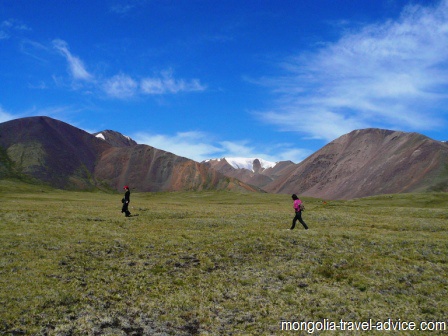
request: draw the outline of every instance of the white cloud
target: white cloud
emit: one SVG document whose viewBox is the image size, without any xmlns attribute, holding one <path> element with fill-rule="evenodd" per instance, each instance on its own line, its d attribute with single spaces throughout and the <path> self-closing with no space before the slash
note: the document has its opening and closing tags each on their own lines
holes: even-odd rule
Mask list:
<svg viewBox="0 0 448 336">
<path fill-rule="evenodd" d="M 0 40 L 4 39 L 8 39 L 16 33 L 23 31 L 27 31 L 31 30 L 29 27 L 20 21 L 15 19 L 7 19 L 9 20 L 5 20 L 0 23 Z"/>
<path fill-rule="evenodd" d="M 250 146 L 248 142 L 248 141 L 223 141 L 219 143 L 222 148 L 222 152 L 225 152 L 224 156 L 231 157 L 250 157 L 255 156 L 257 155 L 253 155 L 254 151 L 254 147 Z"/>
<path fill-rule="evenodd" d="M 149 95 L 176 94 L 182 92 L 198 92 L 206 90 L 206 86 L 202 85 L 199 79 L 195 79 L 187 80 L 174 78 L 172 70 L 162 71 L 159 76 L 151 77 L 134 78 L 124 73 L 120 73 L 111 77 L 101 78 L 93 75 L 87 71 L 83 61 L 78 57 L 73 55 L 70 51 L 67 42 L 57 39 L 53 41 L 53 46 L 67 61 L 70 73 L 73 79 L 78 80 L 72 84 L 72 89 L 85 88 L 80 84 L 80 80 L 86 82 L 95 88 L 104 91 L 109 97 L 119 99 L 128 99 L 138 95 Z M 58 77 L 54 76 L 55 83 L 60 84 L 61 80 Z"/>
<path fill-rule="evenodd" d="M 170 93 L 186 92 L 203 91 L 207 88 L 199 83 L 201 82 L 197 79 L 193 79 L 189 81 L 182 79 L 177 79 L 173 78 L 172 71 L 164 71 L 159 77 L 145 78 L 140 81 L 141 89 L 144 94 L 155 95 Z"/>
<path fill-rule="evenodd" d="M 245 140 L 235 141 L 218 141 L 208 134 L 203 132 L 180 132 L 173 135 L 151 134 L 142 132 L 131 136 L 137 143 L 149 145 L 156 148 L 170 152 L 179 156 L 185 157 L 200 162 L 209 159 L 227 157 L 253 157 L 275 162 L 279 161 L 288 160 L 298 163 L 311 154 L 308 150 L 293 148 L 293 144 L 278 144 L 273 148 L 265 148 L 267 152 L 258 152 L 255 147 Z"/>
<path fill-rule="evenodd" d="M 300 162 L 312 153 L 306 149 L 296 148 L 294 143 L 279 143 L 274 146 L 264 146 L 263 151 L 259 151 L 246 140 L 240 141 L 223 141 L 218 143 L 221 148 L 221 153 L 220 157 L 234 157 L 257 158 L 273 162 L 284 161 L 289 160 L 296 163 Z M 211 158 L 218 158 L 216 157 L 208 156 Z"/>
<path fill-rule="evenodd" d="M 199 80 L 195 79 L 188 81 L 181 79 L 175 79 L 171 72 L 163 72 L 160 77 L 143 78 L 142 80 L 135 79 L 125 74 L 116 75 L 108 79 L 104 80 L 103 86 L 103 90 L 111 97 L 119 99 L 127 99 L 137 95 L 151 95 L 174 94 L 182 92 L 187 92 L 202 91 L 206 89 L 205 86 L 201 85 Z"/>
<path fill-rule="evenodd" d="M 212 144 L 207 141 L 208 136 L 206 134 L 199 132 L 180 132 L 173 135 L 159 135 L 144 133 L 138 133 L 132 137 L 137 143 L 149 145 L 156 148 L 170 152 L 177 155 L 192 159 L 199 162 L 208 158 L 210 158 L 211 153 L 221 152 L 220 148 Z"/>
<path fill-rule="evenodd" d="M 60 52 L 67 60 L 71 76 L 77 80 L 82 80 L 89 81 L 93 79 L 93 77 L 86 69 L 81 59 L 71 54 L 68 48 L 68 44 L 65 41 L 58 39 L 53 40 L 53 44 L 54 48 Z"/>
<path fill-rule="evenodd" d="M 138 83 L 129 76 L 122 74 L 120 74 L 108 79 L 104 81 L 103 89 L 109 96 L 120 99 L 130 98 L 130 97 L 134 96 L 138 87 Z"/>
<path fill-rule="evenodd" d="M 265 121 L 278 126 L 281 130 L 298 132 L 305 136 L 331 140 L 356 128 L 377 127 L 419 131 L 445 127 L 439 116 L 447 111 L 436 109 L 447 101 L 446 87 L 448 82 L 448 1 L 444 0 L 434 7 L 410 6 L 405 8 L 398 20 L 366 26 L 357 33 L 348 33 L 335 43 L 326 45 L 316 52 L 297 56 L 282 64 L 287 75 L 281 77 L 261 80 L 263 84 L 269 86 L 278 97 L 275 107 L 257 114 Z"/>
</svg>

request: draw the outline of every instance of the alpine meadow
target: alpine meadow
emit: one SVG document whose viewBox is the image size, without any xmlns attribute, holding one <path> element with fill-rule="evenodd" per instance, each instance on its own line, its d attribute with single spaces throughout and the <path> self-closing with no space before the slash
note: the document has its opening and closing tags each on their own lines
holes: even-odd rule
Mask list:
<svg viewBox="0 0 448 336">
<path fill-rule="evenodd" d="M 0 336 L 260 336 L 283 335 L 402 336 L 448 335 L 448 0 L 243 0 L 88 0 L 0 0 Z"/>
<path fill-rule="evenodd" d="M 131 219 L 120 213 L 122 195 L 115 192 L 89 192 L 61 190 L 4 178 L 0 184 L 0 335 L 235 335 L 326 334 L 324 326 L 330 322 L 392 321 L 403 326 L 415 323 L 415 330 L 390 331 L 386 334 L 435 335 L 446 333 L 448 319 L 448 232 L 448 194 L 440 192 L 384 195 L 342 201 L 326 201 L 314 198 L 303 198 L 306 208 L 303 217 L 310 229 L 305 231 L 300 225 L 293 231 L 288 230 L 293 216 L 291 195 L 226 191 L 131 193 Z M 354 328 L 349 334 L 360 335 L 367 331 Z M 347 330 L 335 330 L 331 334 L 347 334 Z"/>
</svg>

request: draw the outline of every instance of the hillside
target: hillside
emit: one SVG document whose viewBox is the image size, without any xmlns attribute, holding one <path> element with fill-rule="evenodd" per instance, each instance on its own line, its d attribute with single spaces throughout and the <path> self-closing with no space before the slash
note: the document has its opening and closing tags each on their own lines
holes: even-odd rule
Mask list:
<svg viewBox="0 0 448 336">
<path fill-rule="evenodd" d="M 9 175 L 20 176 L 37 180 L 51 185 L 58 188 L 90 188 L 94 186 L 95 182 L 92 175 L 97 159 L 103 151 L 112 146 L 86 132 L 63 122 L 46 117 L 32 117 L 9 121 L 0 124 L 0 146 L 4 154 L 1 159 L 4 166 L 8 167 L 7 171 L 2 176 Z"/>
<path fill-rule="evenodd" d="M 0 124 L 0 178 L 18 178 L 40 182 L 62 189 L 78 189 L 111 188 L 119 191 L 125 183 L 136 191 L 224 190 L 265 191 L 271 193 L 297 194 L 327 199 L 349 199 L 375 195 L 431 191 L 448 191 L 448 143 L 433 140 L 420 134 L 378 129 L 366 129 L 353 131 L 331 142 L 298 164 L 288 161 L 267 164 L 259 159 L 244 160 L 233 158 L 230 164 L 226 159 L 210 160 L 201 163 L 146 145 L 140 145 L 130 138 L 111 130 L 91 134 L 63 122 L 46 117 L 33 117 L 14 120 Z"/>
<path fill-rule="evenodd" d="M 169 191 L 192 190 L 205 190 L 209 189 L 226 190 L 238 190 L 259 191 L 258 189 L 250 186 L 234 178 L 230 178 L 204 165 L 189 159 L 146 145 L 138 145 L 130 147 L 113 147 L 103 152 L 94 170 L 94 176 L 98 179 L 118 189 L 125 184 L 127 184 L 140 191 Z"/>
<path fill-rule="evenodd" d="M 130 185 L 133 190 L 140 191 L 204 190 L 208 189 L 257 191 L 257 189 L 235 179 L 228 177 L 194 161 L 145 145 L 137 145 L 133 140 L 113 131 L 105 131 L 96 136 L 65 123 L 48 117 L 31 117 L 0 123 L 0 178 L 17 177 L 44 183 L 60 189 L 76 189 L 109 188 L 120 190 L 124 184 Z"/>
<path fill-rule="evenodd" d="M 448 144 L 436 141 L 417 133 L 410 133 L 378 129 L 365 129 L 351 132 L 331 142 L 300 163 L 295 166 L 293 170 L 279 177 L 263 188 L 267 191 L 273 193 L 297 193 L 308 196 L 330 199 L 348 199 L 383 194 L 429 191 L 448 191 Z"/>
</svg>

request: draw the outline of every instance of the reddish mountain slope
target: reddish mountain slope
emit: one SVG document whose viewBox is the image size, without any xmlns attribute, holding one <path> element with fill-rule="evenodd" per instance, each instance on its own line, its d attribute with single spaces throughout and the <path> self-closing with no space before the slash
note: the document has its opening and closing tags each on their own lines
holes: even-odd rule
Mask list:
<svg viewBox="0 0 448 336">
<path fill-rule="evenodd" d="M 268 192 L 279 193 L 292 193 L 329 199 L 347 199 L 387 193 L 417 192 L 431 190 L 448 191 L 448 146 L 446 142 L 435 141 L 420 134 L 374 129 L 356 130 L 331 142 L 299 164 L 281 162 L 271 168 L 261 169 L 260 164 L 254 161 L 254 169 L 235 169 L 225 161 L 203 164 L 145 145 L 137 145 L 133 140 L 113 131 L 105 131 L 104 140 L 60 121 L 45 117 L 32 117 L 14 120 L 0 124 L 0 178 L 15 177 L 28 177 L 61 188 L 87 189 L 106 185 L 120 191 L 124 184 L 129 184 L 134 191 L 200 190 L 209 189 L 244 190 L 254 191 L 261 187 Z"/>
<path fill-rule="evenodd" d="M 12 162 L 15 173 L 29 176 L 59 188 L 88 188 L 93 186 L 94 182 L 91 175 L 100 153 L 112 146 L 86 132 L 60 121 L 46 117 L 31 117 L 0 123 L 0 146 L 8 158 Z"/>
<path fill-rule="evenodd" d="M 114 147 L 102 153 L 98 163 L 95 168 L 94 176 L 98 179 L 104 181 L 118 189 L 126 184 L 140 191 L 162 191 L 195 190 L 218 189 L 259 191 L 254 188 L 233 178 L 229 178 L 218 172 L 192 160 L 187 159 L 146 145 L 139 145 L 132 147 Z"/>
<path fill-rule="evenodd" d="M 61 188 L 84 189 L 107 185 L 115 189 L 121 190 L 124 184 L 129 184 L 134 191 L 200 190 L 207 189 L 242 190 L 256 191 L 256 189 L 233 178 L 229 178 L 194 161 L 145 145 L 139 145 L 116 132 L 109 131 L 105 140 L 60 121 L 46 117 L 32 117 L 14 120 L 0 124 L 0 178 L 15 176 L 25 176 Z"/>
<path fill-rule="evenodd" d="M 348 199 L 379 194 L 413 192 L 432 190 L 448 191 L 448 144 L 436 141 L 417 133 L 409 133 L 377 129 L 365 129 L 351 132 L 333 141 L 296 166 L 293 171 L 280 177 L 263 188 L 267 191 L 277 193 L 298 193 L 303 195 L 331 199 Z"/>
</svg>

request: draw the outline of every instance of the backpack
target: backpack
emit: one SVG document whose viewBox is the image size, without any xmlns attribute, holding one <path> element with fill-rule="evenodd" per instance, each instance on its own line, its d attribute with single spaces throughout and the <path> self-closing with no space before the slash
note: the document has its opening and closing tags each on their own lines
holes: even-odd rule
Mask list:
<svg viewBox="0 0 448 336">
<path fill-rule="evenodd" d="M 305 209 L 305 207 L 303 203 L 302 202 L 299 206 L 300 211 L 304 211 Z"/>
<path fill-rule="evenodd" d="M 125 198 L 121 198 L 123 199 L 121 200 L 124 205 L 125 202 Z"/>
</svg>

